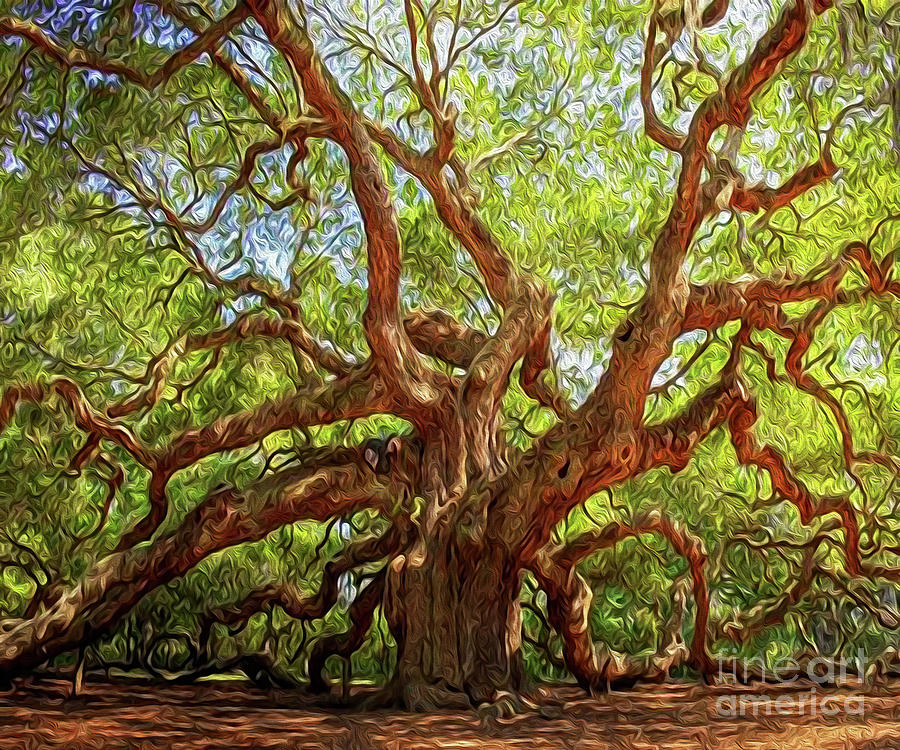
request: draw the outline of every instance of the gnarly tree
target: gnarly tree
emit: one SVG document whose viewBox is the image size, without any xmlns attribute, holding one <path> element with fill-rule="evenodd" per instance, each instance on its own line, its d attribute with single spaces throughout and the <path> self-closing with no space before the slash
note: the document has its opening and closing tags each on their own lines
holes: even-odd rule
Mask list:
<svg viewBox="0 0 900 750">
<path fill-rule="evenodd" d="M 746 242 L 743 214 L 762 214 L 758 227 L 785 243 L 771 219 L 845 167 L 834 152 L 841 125 L 860 113 L 875 128 L 886 115 L 890 88 L 833 112 L 828 130 L 814 133 L 818 155 L 777 186 L 744 177 L 739 152 L 755 108 L 817 30 L 838 23 L 829 0 L 787 0 L 769 20 L 737 18 L 757 29 L 755 43 L 726 70 L 707 59 L 701 40 L 738 13 L 726 2 L 643 9 L 646 33 L 637 84 L 645 134 L 676 167 L 669 209 L 645 255 L 647 276 L 635 301 L 614 323 L 606 368 L 577 405 L 556 367 L 554 289 L 544 274 L 514 261 L 501 232 L 488 221 L 479 174 L 498 160 L 547 147 L 557 119 L 579 92 L 573 63 L 539 121 L 479 155 L 465 144 L 472 127 L 458 72 L 467 55 L 511 29 L 524 3 L 515 0 L 480 18 L 463 3 L 405 1 L 393 17 L 407 48 L 399 52 L 368 25 L 320 3 L 296 6 L 276 0 L 244 0 L 208 11 L 196 4 L 159 0 L 152 8 L 124 3 L 77 35 L 22 12 L 0 18 L 0 32 L 20 57 L 3 97 L 5 106 L 28 93 L 28 76 L 52 70 L 64 92 L 60 114 L 28 118 L 35 139 L 51 144 L 96 198 L 85 221 L 120 221 L 113 227 L 154 253 L 175 252 L 178 274 L 161 307 L 187 282 L 214 296 L 216 326 L 187 322 L 138 375 L 110 374 L 125 384 L 99 404 L 78 378 L 61 375 L 7 387 L 0 401 L 0 429 L 10 429 L 28 404 L 60 403 L 84 440 L 70 459 L 70 473 L 105 466 L 104 525 L 128 472 L 146 477 L 146 512 L 71 585 L 42 578 L 23 617 L 6 620 L 0 633 L 0 673 L 14 676 L 107 634 L 148 592 L 185 574 L 207 557 L 301 520 L 325 521 L 371 509 L 389 525 L 384 535 L 351 543 L 324 571 L 320 595 L 306 601 L 280 587 L 257 591 L 221 621 L 241 620 L 275 601 L 297 619 L 319 619 L 335 605 L 338 576 L 369 571 L 350 606 L 351 631 L 319 640 L 308 657 L 311 684 L 322 689 L 325 658 L 357 650 L 380 610 L 399 650 L 394 686 L 409 708 L 488 702 L 521 686 L 521 583 L 528 572 L 546 594 L 548 626 L 561 637 L 565 665 L 584 687 L 660 673 L 685 659 L 702 674 L 713 673 L 709 637 L 741 630 L 710 623 L 710 576 L 704 544 L 661 509 L 560 540 L 553 530 L 593 496 L 658 470 L 681 472 L 713 432 L 728 434 L 738 463 L 767 476 L 775 502 L 790 502 L 821 544 L 838 549 L 851 576 L 896 581 L 900 574 L 862 534 L 867 525 L 863 469 L 896 473 L 894 450 L 860 450 L 842 402 L 813 375 L 809 354 L 817 330 L 834 309 L 900 296 L 893 251 L 877 243 L 892 217 L 880 217 L 871 238 L 847 237 L 818 268 L 802 273 L 765 258 L 743 274 L 705 280 L 691 271 L 701 228 L 729 215 Z M 280 280 L 238 254 L 228 262 L 220 227 L 241 227 L 234 205 L 243 200 L 273 214 L 335 199 L 319 179 L 323 163 L 345 173 L 350 196 L 339 209 L 362 229 L 367 293 L 361 321 L 364 341 L 341 348 L 309 322 L 317 304 L 304 277 L 299 249 Z M 694 625 L 690 647 L 673 641 L 651 667 L 600 657 L 587 628 L 591 594 L 575 565 L 598 551 L 649 533 L 659 535 L 688 566 Z M 854 490 L 818 498 L 778 449 L 757 435 L 757 380 L 747 374 L 762 361 L 770 384 L 786 384 L 822 403 L 839 429 L 845 471 L 857 482 Z M 252 340 L 280 341 L 297 364 L 292 391 L 242 410 L 148 438 L 154 412 L 216 370 L 227 347 Z M 400 189 L 436 216 L 461 265 L 473 264 L 497 324 L 480 326 L 436 305 L 410 303 L 409 252 L 398 207 Z M 270 435 L 386 416 L 402 419 L 410 429 L 389 443 L 308 444 L 288 451 L 279 467 L 270 455 L 258 479 L 211 490 L 195 509 L 179 517 L 170 500 L 172 483 L 201 478 L 210 458 L 261 445 Z M 127 96 L 145 104 L 204 105 L 183 120 L 189 169 L 181 177 L 154 170 L 170 144 L 144 122 L 145 139 L 99 135 L 70 111 L 94 103 L 109 127 L 123 114 L 108 102 Z M 517 388 L 547 414 L 547 428 L 524 447 L 509 440 L 504 401 Z M 689 378 L 715 335 L 727 352 L 712 376 L 660 418 L 654 402 L 661 391 Z M 408 98 L 403 122 L 380 121 L 349 87 L 369 68 L 386 101 L 400 88 Z M 702 332 L 708 337 L 668 383 L 658 381 L 685 336 Z M 770 624 L 806 590 L 801 582 L 772 611 L 750 614 L 748 629 Z M 199 163 L 217 138 L 226 163 Z M 220 102 L 206 84 L 210 76 L 229 85 Z M 859 23 L 890 28 L 890 21 L 862 15 Z M 316 232 L 314 221 L 304 228 L 300 248 Z M 783 358 L 768 346 L 786 341 Z"/>
</svg>

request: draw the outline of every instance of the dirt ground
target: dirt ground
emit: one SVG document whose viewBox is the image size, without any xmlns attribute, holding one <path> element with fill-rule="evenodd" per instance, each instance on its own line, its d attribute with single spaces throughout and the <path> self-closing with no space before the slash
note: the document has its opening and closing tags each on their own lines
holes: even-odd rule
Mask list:
<svg viewBox="0 0 900 750">
<path fill-rule="evenodd" d="M 481 718 L 475 713 L 441 712 L 418 716 L 397 711 L 368 712 L 311 708 L 301 696 L 289 693 L 267 693 L 237 682 L 176 686 L 145 685 L 133 683 L 86 683 L 80 696 L 71 699 L 69 683 L 42 680 L 0 696 L 0 748 L 6 750 L 40 748 L 218 748 L 347 748 L 399 750 L 426 748 L 524 748 L 528 750 L 563 748 L 766 750 L 797 748 L 821 750 L 900 750 L 900 683 L 883 688 L 827 690 L 808 684 L 777 688 L 680 685 L 648 686 L 591 699 L 572 689 L 557 689 L 545 697 L 542 710 L 523 713 L 507 720 Z"/>
</svg>

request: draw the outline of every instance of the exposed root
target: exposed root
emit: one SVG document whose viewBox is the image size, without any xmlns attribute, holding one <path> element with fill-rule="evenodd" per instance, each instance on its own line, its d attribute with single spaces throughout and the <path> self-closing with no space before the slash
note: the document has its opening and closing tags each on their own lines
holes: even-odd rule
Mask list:
<svg viewBox="0 0 900 750">
<path fill-rule="evenodd" d="M 505 691 L 497 691 L 491 701 L 479 704 L 476 710 L 483 724 L 509 719 L 526 712 L 538 710 L 539 706 L 519 692 Z"/>
<path fill-rule="evenodd" d="M 437 685 L 424 683 L 412 683 L 403 684 L 400 690 L 400 697 L 403 705 L 408 712 L 431 712 L 441 710 L 448 710 L 467 711 L 473 708 L 470 698 L 465 693 Z"/>
</svg>

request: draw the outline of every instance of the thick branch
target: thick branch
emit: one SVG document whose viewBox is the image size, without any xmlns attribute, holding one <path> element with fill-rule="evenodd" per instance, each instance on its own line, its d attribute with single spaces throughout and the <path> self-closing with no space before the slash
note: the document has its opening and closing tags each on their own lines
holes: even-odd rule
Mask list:
<svg viewBox="0 0 900 750">
<path fill-rule="evenodd" d="M 414 346 L 422 352 L 460 369 L 468 369 L 480 350 L 484 347 L 488 339 L 488 335 L 461 323 L 443 310 L 415 310 L 404 319 L 404 327 Z"/>
<path fill-rule="evenodd" d="M 653 375 L 669 353 L 672 342 L 681 330 L 688 297 L 684 260 L 705 208 L 702 200 L 700 180 L 707 161 L 707 147 L 713 132 L 726 123 L 742 130 L 748 120 L 753 97 L 776 73 L 783 62 L 800 48 L 805 41 L 812 10 L 819 14 L 828 7 L 828 2 L 814 2 L 812 9 L 802 0 L 797 0 L 785 8 L 777 22 L 765 33 L 747 59 L 732 72 L 721 91 L 705 100 L 695 113 L 682 149 L 682 167 L 672 209 L 651 253 L 649 286 L 637 312 L 623 323 L 614 339 L 609 370 L 581 411 L 591 434 L 617 436 L 621 445 L 602 445 L 596 453 L 600 461 L 608 462 L 612 454 L 625 465 L 635 461 L 636 451 L 630 444 L 643 417 L 646 398 Z"/>
<path fill-rule="evenodd" d="M 329 127 L 332 136 L 345 152 L 349 167 L 351 186 L 362 216 L 368 256 L 368 279 L 369 299 L 364 321 L 371 350 L 379 363 L 384 366 L 393 388 L 415 399 L 417 388 L 407 382 L 412 371 L 416 369 L 416 353 L 408 343 L 399 318 L 400 242 L 396 217 L 380 165 L 375 157 L 369 137 L 355 108 L 333 79 L 314 50 L 311 40 L 287 17 L 277 3 L 254 2 L 253 14 L 273 44 L 284 56 L 300 78 L 308 101 L 320 114 Z M 425 372 L 416 372 L 418 380 L 425 380 Z"/>
<path fill-rule="evenodd" d="M 146 538 L 156 530 L 164 519 L 168 510 L 166 487 L 173 474 L 208 456 L 221 452 L 243 448 L 255 443 L 274 432 L 295 427 L 328 424 L 339 420 L 359 418 L 383 411 L 389 406 L 379 398 L 379 390 L 374 387 L 375 381 L 370 372 L 357 372 L 352 376 L 321 386 L 310 388 L 275 401 L 269 401 L 254 409 L 223 417 L 204 427 L 187 430 L 174 438 L 155 456 L 155 467 L 149 487 L 150 513 L 121 540 L 118 549 L 125 549 Z"/>
<path fill-rule="evenodd" d="M 780 186 L 773 188 L 763 185 L 746 186 L 738 185 L 732 192 L 729 203 L 735 209 L 752 213 L 763 211 L 768 214 L 790 203 L 796 198 L 829 179 L 836 173 L 837 167 L 830 158 L 823 158 L 801 169 Z"/>
<path fill-rule="evenodd" d="M 42 614 L 18 624 L 0 635 L 0 673 L 9 676 L 20 673 L 62 653 L 90 642 L 106 632 L 148 592 L 182 575 L 207 556 L 234 545 L 258 540 L 282 525 L 304 519 L 324 520 L 335 514 L 346 515 L 363 508 L 372 507 L 389 512 L 396 499 L 409 491 L 401 476 L 378 476 L 366 469 L 360 452 L 359 463 L 323 469 L 289 469 L 256 483 L 240 494 L 231 489 L 217 491 L 190 513 L 176 530 L 152 543 L 113 554 L 99 562 L 74 589 L 65 593 Z"/>
<path fill-rule="evenodd" d="M 663 653 L 651 659 L 648 665 L 604 649 L 603 660 L 598 659 L 597 648 L 591 638 L 588 624 L 592 591 L 575 569 L 576 562 L 592 552 L 613 545 L 627 537 L 650 532 L 660 532 L 688 562 L 691 569 L 696 607 L 695 632 L 689 656 L 695 667 L 705 673 L 711 672 L 712 666 L 705 646 L 709 604 L 708 592 L 704 571 L 706 556 L 699 542 L 659 515 L 652 515 L 632 526 L 613 524 L 597 533 L 590 533 L 575 542 L 573 547 L 540 555 L 532 567 L 539 584 L 547 595 L 550 622 L 563 640 L 563 652 L 566 665 L 581 686 L 590 691 L 612 683 L 629 683 L 641 678 L 665 677 L 669 670 L 680 663 L 684 649 L 678 647 L 680 633 L 668 633 L 671 642 Z"/>
<path fill-rule="evenodd" d="M 891 470 L 896 468 L 891 458 L 881 453 L 859 453 L 854 449 L 850 425 L 839 401 L 805 370 L 803 360 L 813 341 L 816 328 L 835 306 L 857 302 L 869 296 L 893 295 L 900 296 L 900 283 L 888 281 L 893 265 L 893 256 L 889 255 L 878 265 L 865 244 L 857 242 L 847 246 L 836 262 L 806 277 L 779 282 L 765 280 L 741 283 L 726 283 L 693 289 L 684 325 L 708 329 L 719 326 L 732 319 L 741 319 L 746 328 L 771 330 L 791 341 L 785 360 L 785 368 L 792 383 L 824 404 L 833 415 L 840 434 L 848 470 L 852 471 L 858 461 L 877 463 Z M 850 265 L 856 262 L 868 280 L 868 287 L 852 292 L 841 291 L 839 287 Z M 788 321 L 781 307 L 784 303 L 818 300 L 819 304 L 799 321 Z M 750 345 L 766 359 L 770 379 L 779 379 L 773 361 L 761 346 Z"/>
<path fill-rule="evenodd" d="M 721 91 L 707 99 L 700 107 L 692 123 L 690 137 L 705 145 L 713 133 L 722 125 L 729 124 L 740 129 L 745 127 L 750 115 L 753 98 L 777 73 L 784 62 L 802 47 L 806 40 L 809 24 L 813 17 L 824 12 L 832 6 L 831 0 L 796 0 L 785 7 L 776 23 L 763 35 L 748 58 L 732 72 Z"/>
<path fill-rule="evenodd" d="M 656 111 L 653 101 L 653 80 L 654 70 L 657 59 L 657 44 L 656 39 L 660 20 L 657 12 L 653 12 L 649 21 L 640 81 L 640 99 L 643 111 L 645 131 L 646 135 L 663 147 L 676 152 L 680 151 L 684 144 L 684 139 L 676 131 L 662 123 Z"/>
<path fill-rule="evenodd" d="M 580 561 L 594 553 L 614 546 L 624 539 L 649 533 L 658 533 L 669 542 L 673 550 L 687 562 L 691 572 L 693 592 L 696 609 L 694 634 L 690 650 L 692 664 L 704 674 L 711 672 L 712 662 L 707 651 L 706 643 L 710 603 L 708 587 L 705 574 L 707 555 L 700 540 L 661 513 L 651 512 L 632 524 L 612 523 L 601 529 L 586 533 L 566 545 L 553 556 L 553 563 L 569 574 Z"/>
<path fill-rule="evenodd" d="M 743 401 L 745 395 L 738 381 L 726 374 L 719 383 L 709 388 L 695 399 L 682 414 L 664 423 L 646 428 L 643 434 L 644 459 L 640 470 L 647 470 L 659 466 L 668 466 L 674 471 L 679 471 L 685 467 L 693 454 L 695 448 L 714 430 L 725 423 L 732 407 Z"/>
<path fill-rule="evenodd" d="M 682 327 L 683 332 L 697 329 L 714 330 L 733 320 L 743 320 L 755 328 L 777 330 L 783 326 L 779 308 L 786 303 L 822 300 L 832 307 L 858 302 L 868 295 L 900 295 L 900 282 L 889 280 L 894 260 L 893 254 L 887 255 L 880 263 L 876 262 L 867 246 L 859 241 L 847 245 L 835 261 L 805 276 L 776 279 L 762 279 L 745 282 L 721 282 L 709 285 L 691 287 Z M 852 263 L 857 263 L 869 282 L 868 287 L 860 291 L 850 292 L 841 291 L 839 287 Z"/>
<path fill-rule="evenodd" d="M 379 394 L 376 378 L 368 371 L 359 371 L 352 376 L 268 402 L 256 408 L 219 419 L 206 426 L 187 430 L 172 440 L 162 452 L 159 462 L 170 474 L 184 468 L 207 456 L 224 451 L 247 447 L 276 431 L 297 427 L 326 424 L 345 419 L 357 419 L 387 410 L 389 406 Z"/>
<path fill-rule="evenodd" d="M 550 345 L 550 320 L 552 300 L 543 284 L 537 279 L 523 276 L 516 271 L 494 234 L 477 214 L 474 195 L 467 189 L 468 179 L 465 166 L 453 152 L 455 135 L 455 119 L 434 109 L 432 116 L 435 123 L 435 150 L 424 156 L 416 152 L 387 130 L 370 121 L 365 123 L 370 137 L 383 148 L 390 157 L 424 186 L 431 196 L 439 219 L 469 254 L 477 267 L 490 295 L 505 311 L 497 334 L 484 340 L 478 356 L 479 363 L 470 377 L 473 381 L 464 398 L 468 412 L 481 415 L 481 423 L 489 422 L 496 408 L 497 391 L 505 389 L 509 373 L 517 361 L 522 357 L 521 383 L 526 394 L 561 416 L 569 414 L 568 405 L 552 381 Z M 423 98 L 429 97 L 423 80 L 414 86 Z M 451 181 L 444 168 L 448 164 L 454 173 L 456 179 Z M 483 387 L 488 382 L 497 385 L 490 388 Z"/>
<path fill-rule="evenodd" d="M 351 571 L 364 565 L 376 562 L 396 553 L 403 547 L 405 537 L 400 525 L 393 525 L 383 535 L 356 540 L 325 565 L 320 586 L 316 593 L 310 596 L 303 595 L 295 584 L 283 582 L 273 582 L 255 590 L 238 605 L 212 610 L 205 619 L 202 630 L 201 642 L 207 639 L 211 627 L 217 623 L 232 626 L 246 620 L 254 614 L 275 605 L 280 606 L 291 618 L 307 621 L 322 618 L 332 609 L 337 601 L 341 578 Z"/>
</svg>

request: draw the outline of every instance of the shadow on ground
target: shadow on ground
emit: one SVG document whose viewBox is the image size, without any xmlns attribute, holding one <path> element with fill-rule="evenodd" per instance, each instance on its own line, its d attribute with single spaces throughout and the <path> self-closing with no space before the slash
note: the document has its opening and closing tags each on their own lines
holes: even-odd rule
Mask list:
<svg viewBox="0 0 900 750">
<path fill-rule="evenodd" d="M 237 682 L 174 686 L 127 683 L 86 683 L 79 698 L 69 698 L 69 683 L 48 680 L 19 686 L 0 700 L 0 747 L 13 749 L 50 748 L 82 749 L 133 748 L 347 748 L 399 750 L 426 748 L 526 748 L 532 750 L 563 748 L 766 750 L 789 748 L 824 750 L 900 750 L 900 682 L 878 689 L 824 690 L 814 685 L 800 684 L 776 688 L 673 685 L 640 687 L 626 693 L 612 693 L 591 699 L 572 689 L 557 689 L 545 697 L 546 710 L 522 714 L 507 720 L 481 720 L 476 713 L 447 712 L 417 715 L 394 711 L 364 712 L 314 708 L 294 693 L 262 691 Z"/>
</svg>

